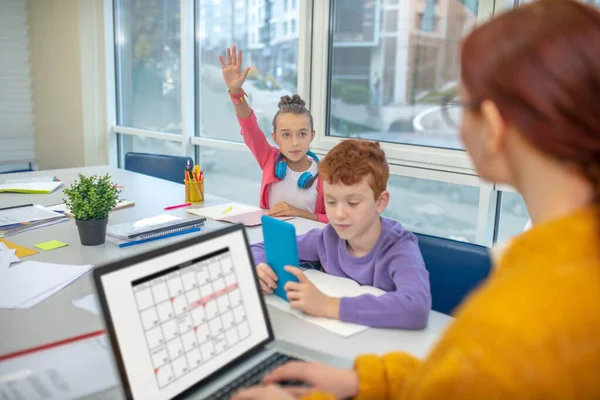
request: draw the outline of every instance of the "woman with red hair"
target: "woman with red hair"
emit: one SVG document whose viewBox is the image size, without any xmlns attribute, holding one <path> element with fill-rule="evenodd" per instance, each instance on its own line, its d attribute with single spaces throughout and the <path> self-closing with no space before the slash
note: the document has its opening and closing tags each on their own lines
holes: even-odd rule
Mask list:
<svg viewBox="0 0 600 400">
<path fill-rule="evenodd" d="M 354 371 L 340 370 L 319 364 L 289 363 L 265 377 L 267 385 L 242 392 L 235 398 L 292 398 L 303 395 L 311 399 L 323 399 L 355 397 L 361 399 L 545 399 L 600 399 L 600 178 L 600 12 L 590 6 L 571 0 L 539 0 L 505 13 L 475 29 L 462 43 L 460 100 L 456 103 L 464 109 L 459 133 L 480 176 L 489 181 L 512 185 L 524 196 L 534 227 L 513 239 L 495 258 L 496 267 L 491 277 L 465 301 L 456 314 L 456 319 L 425 360 L 421 361 L 405 353 L 394 353 L 383 356 L 368 355 L 357 357 Z M 281 388 L 275 384 L 280 381 L 304 381 L 309 387 Z"/>
</svg>

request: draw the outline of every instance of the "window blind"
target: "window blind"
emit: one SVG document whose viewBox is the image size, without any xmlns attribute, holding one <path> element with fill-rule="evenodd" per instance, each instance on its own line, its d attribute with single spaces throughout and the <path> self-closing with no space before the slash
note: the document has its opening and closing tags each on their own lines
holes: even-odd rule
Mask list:
<svg viewBox="0 0 600 400">
<path fill-rule="evenodd" d="M 0 164 L 11 164 L 35 162 L 35 138 L 33 114 L 30 57 L 26 0 L 0 0 Z"/>
</svg>

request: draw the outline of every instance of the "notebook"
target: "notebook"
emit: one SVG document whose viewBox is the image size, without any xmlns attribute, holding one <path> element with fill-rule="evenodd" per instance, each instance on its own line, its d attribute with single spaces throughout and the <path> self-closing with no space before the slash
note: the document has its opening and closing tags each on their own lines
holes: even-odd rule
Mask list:
<svg viewBox="0 0 600 400">
<path fill-rule="evenodd" d="M 57 189 L 63 185 L 63 183 L 59 181 L 53 181 L 51 182 L 20 182 L 0 183 L 0 193 L 7 192 L 13 193 L 36 194 L 48 194 L 53 192 Z"/>
<path fill-rule="evenodd" d="M 249 227 L 257 226 L 261 225 L 261 219 L 263 215 L 267 215 L 268 211 L 260 208 L 236 203 L 229 203 L 217 206 L 201 208 L 193 208 L 187 209 L 187 213 L 223 222 L 235 223 L 239 223 Z M 294 217 L 278 217 L 275 219 L 284 220 L 288 220 Z"/>
<path fill-rule="evenodd" d="M 319 290 L 328 296 L 341 298 L 342 297 L 356 297 L 367 294 L 379 296 L 386 292 L 382 290 L 371 286 L 362 286 L 352 279 L 334 276 L 315 270 L 305 270 L 304 274 Z M 268 294 L 265 298 L 267 303 L 279 309 L 293 314 L 297 317 L 319 326 L 343 337 L 348 337 L 368 329 L 368 326 L 345 322 L 338 320 L 311 316 L 292 308 L 288 302 L 277 296 Z"/>
<path fill-rule="evenodd" d="M 205 218 L 190 220 L 181 218 L 168 214 L 162 214 L 157 216 L 120 224 L 108 226 L 107 231 L 107 235 L 124 240 L 145 240 L 174 234 L 178 232 L 184 231 L 204 226 Z"/>
</svg>

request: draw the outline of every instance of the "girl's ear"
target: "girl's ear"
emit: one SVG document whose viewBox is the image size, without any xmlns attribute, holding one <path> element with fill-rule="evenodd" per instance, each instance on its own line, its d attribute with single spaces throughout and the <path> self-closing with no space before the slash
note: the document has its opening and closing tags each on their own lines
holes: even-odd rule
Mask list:
<svg viewBox="0 0 600 400">
<path fill-rule="evenodd" d="M 273 131 L 272 134 L 272 138 L 276 143 L 276 138 L 275 131 Z"/>
</svg>

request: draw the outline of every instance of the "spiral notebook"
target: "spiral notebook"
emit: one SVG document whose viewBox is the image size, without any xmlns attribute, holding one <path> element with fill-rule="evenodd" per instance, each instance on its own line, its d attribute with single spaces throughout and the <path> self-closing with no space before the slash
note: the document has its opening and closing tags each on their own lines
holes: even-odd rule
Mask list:
<svg viewBox="0 0 600 400">
<path fill-rule="evenodd" d="M 175 234 L 184 231 L 204 226 L 205 218 L 195 219 L 190 220 L 177 217 L 167 214 L 162 214 L 157 216 L 120 224 L 112 225 L 107 228 L 107 235 L 122 240 L 134 240 L 138 241 L 152 239 Z"/>
</svg>

